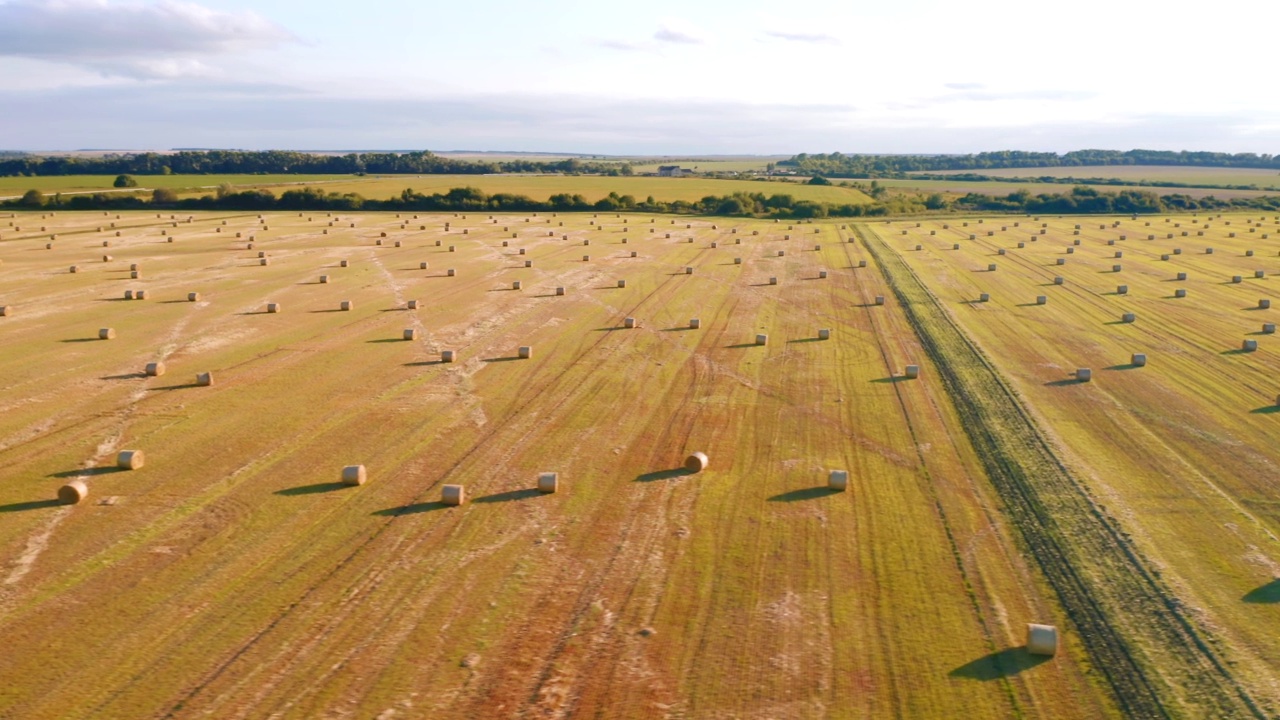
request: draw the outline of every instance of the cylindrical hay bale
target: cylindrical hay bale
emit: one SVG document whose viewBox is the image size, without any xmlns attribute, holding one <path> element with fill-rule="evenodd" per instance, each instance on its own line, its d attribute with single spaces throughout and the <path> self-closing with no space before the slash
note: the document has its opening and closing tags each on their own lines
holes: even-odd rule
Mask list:
<svg viewBox="0 0 1280 720">
<path fill-rule="evenodd" d="M 208 387 L 213 385 L 214 383 L 213 377 L 211 372 L 206 372 L 196 374 L 196 386 Z"/>
<path fill-rule="evenodd" d="M 979 301 L 984 303 L 990 301 L 990 297 L 989 293 L 981 293 L 979 297 Z"/>
<path fill-rule="evenodd" d="M 522 290 L 522 281 L 517 280 L 512 282 L 512 290 Z"/>
<path fill-rule="evenodd" d="M 147 299 L 148 295 L 147 290 L 138 290 L 135 294 L 135 299 L 139 300 L 143 300 Z"/>
<path fill-rule="evenodd" d="M 447 484 L 442 487 L 441 502 L 446 505 L 453 506 L 462 506 L 466 501 L 464 485 Z"/>
<path fill-rule="evenodd" d="M 440 240 L 436 240 L 435 242 L 435 246 L 439 247 L 442 246 L 442 241 Z"/>
<path fill-rule="evenodd" d="M 1243 277 L 1239 275 L 1234 275 L 1236 276 L 1232 276 L 1232 278 L 1231 282 L 1237 284 L 1242 283 Z"/>
<path fill-rule="evenodd" d="M 1064 283 L 1064 278 L 1061 276 L 1055 276 L 1054 280 L 1054 284 L 1057 285 L 1063 285 Z"/>
<path fill-rule="evenodd" d="M 341 260 L 339 264 L 341 266 L 340 267 L 344 268 L 349 267 L 349 261 L 347 260 Z"/>
<path fill-rule="evenodd" d="M 444 350 L 441 354 L 441 361 L 444 363 L 452 363 L 456 361 L 456 351 L 452 350 Z"/>
<path fill-rule="evenodd" d="M 1276 325 L 1273 323 L 1264 323 L 1262 326 L 1262 332 L 1265 334 L 1275 334 Z"/>
<path fill-rule="evenodd" d="M 859 269 L 860 268 L 866 268 L 867 266 L 867 261 L 865 260 L 860 260 L 858 264 Z"/>
<path fill-rule="evenodd" d="M 524 262 L 524 266 L 525 268 L 529 268 L 533 267 L 533 260 L 525 260 Z"/>
<path fill-rule="evenodd" d="M 452 245 L 448 246 L 448 252 L 456 252 L 456 246 Z"/>
<path fill-rule="evenodd" d="M 66 505 L 70 505 L 77 504 L 85 499 L 88 495 L 88 490 L 86 484 L 81 480 L 74 480 L 59 488 L 57 493 L 59 503 Z"/>
<path fill-rule="evenodd" d="M 1043 305 L 1047 304 L 1047 300 L 1048 300 L 1047 296 L 1042 295 L 1036 297 L 1036 304 Z"/>
<path fill-rule="evenodd" d="M 353 301 L 348 300 L 344 300 L 340 302 L 340 310 L 345 311 L 349 311 L 353 310 L 354 306 Z"/>
<path fill-rule="evenodd" d="M 1088 382 L 1091 380 L 1092 372 L 1090 368 L 1078 368 L 1075 374 L 1076 379 L 1081 382 Z"/>
<path fill-rule="evenodd" d="M 519 248 L 518 251 L 518 255 L 526 255 L 527 253 L 527 248 Z"/>
<path fill-rule="evenodd" d="M 121 469 L 130 470 L 137 470 L 144 466 L 145 462 L 145 457 L 143 452 L 139 450 L 126 450 L 120 452 L 117 456 L 117 467 Z"/>
<path fill-rule="evenodd" d="M 200 301 L 201 297 L 200 293 L 196 292 L 189 292 L 187 298 L 189 302 L 196 302 Z"/>
<path fill-rule="evenodd" d="M 367 477 L 366 469 L 364 465 L 351 465 L 343 468 L 341 475 L 341 480 L 343 484 L 351 486 L 357 486 L 365 484 Z"/>
<path fill-rule="evenodd" d="M 1147 356 L 1143 353 L 1135 353 L 1131 355 L 1131 362 L 1130 364 L 1136 367 L 1144 367 L 1147 363 Z"/>
<path fill-rule="evenodd" d="M 626 286 L 626 281 L 625 279 L 621 279 L 617 281 L 617 287 L 620 288 L 625 288 Z"/>
<path fill-rule="evenodd" d="M 742 264 L 742 258 L 740 257 L 736 257 L 738 258 L 734 258 L 734 264 L 738 265 Z"/>
<path fill-rule="evenodd" d="M 123 300 L 133 300 L 135 295 L 135 290 L 124 290 Z"/>
<path fill-rule="evenodd" d="M 158 361 L 149 363 L 145 367 L 145 373 L 147 376 L 156 377 L 164 375 L 166 371 L 166 365 L 162 362 Z"/>
<path fill-rule="evenodd" d="M 113 328 L 100 328 L 98 335 L 99 339 L 106 340 L 115 339 L 115 332 Z"/>
<path fill-rule="evenodd" d="M 997 252 L 1000 256 L 1006 255 L 1006 249 L 1002 248 L 999 248 Z"/>
<path fill-rule="evenodd" d="M 78 273 L 78 266 L 74 265 L 73 265 L 69 267 L 69 272 L 73 274 Z"/>
<path fill-rule="evenodd" d="M 267 304 L 267 313 L 278 313 L 282 311 L 282 306 L 278 303 L 272 302 Z"/>
<path fill-rule="evenodd" d="M 1051 656 L 1056 654 L 1058 647 L 1058 632 L 1055 626 L 1030 623 L 1027 626 L 1027 635 L 1026 650 L 1029 654 Z"/>
<path fill-rule="evenodd" d="M 0 306 L 0 317 L 6 317 L 12 315 L 13 311 L 13 306 Z"/>
<path fill-rule="evenodd" d="M 826 279 L 828 276 L 828 271 L 824 270 L 820 271 L 819 272 L 819 279 Z"/>
<path fill-rule="evenodd" d="M 1136 313 L 1124 313 L 1121 318 L 1123 323 L 1132 323 L 1136 321 Z"/>
<path fill-rule="evenodd" d="M 624 328 L 628 328 L 628 329 L 636 327 L 636 321 L 634 317 L 628 317 L 624 319 Z"/>
<path fill-rule="evenodd" d="M 557 492 L 558 488 L 558 473 L 554 472 L 543 472 L 538 475 L 536 488 L 540 492 L 549 494 Z"/>
<path fill-rule="evenodd" d="M 691 329 L 700 329 L 701 324 L 699 318 L 694 318 L 689 320 L 688 327 Z"/>
<path fill-rule="evenodd" d="M 269 259 L 264 257 L 264 258 L 259 259 L 259 262 L 260 266 L 265 266 L 269 265 Z"/>
<path fill-rule="evenodd" d="M 1185 298 L 1187 295 L 1187 289 L 1176 289 L 1174 297 L 1177 298 Z"/>
<path fill-rule="evenodd" d="M 779 281 L 777 277 L 770 277 L 769 280 L 769 284 L 772 285 L 777 285 Z"/>
<path fill-rule="evenodd" d="M 1067 247 L 1065 251 L 1066 254 L 1074 254 L 1075 252 L 1075 248 L 1073 247 Z"/>
<path fill-rule="evenodd" d="M 130 273 L 131 280 L 132 279 L 140 279 L 141 275 L 140 276 L 140 271 L 135 270 Z"/>
<path fill-rule="evenodd" d="M 1209 255 L 1213 254 L 1214 250 L 1210 247 L 1205 249 L 1205 255 Z"/>
<path fill-rule="evenodd" d="M 1265 276 L 1265 271 L 1263 270 L 1256 270 L 1255 273 L 1255 278 L 1260 279 L 1264 278 Z"/>
<path fill-rule="evenodd" d="M 691 473 L 698 473 L 704 471 L 707 467 L 709 462 L 708 457 L 705 453 L 699 451 L 691 454 L 684 460 L 684 468 Z"/>
<path fill-rule="evenodd" d="M 630 253 L 630 257 L 634 258 L 639 256 L 637 251 L 631 251 Z"/>
<path fill-rule="evenodd" d="M 1252 250 L 1246 250 L 1245 255 L 1247 257 L 1253 257 L 1254 255 L 1254 251 Z"/>
<path fill-rule="evenodd" d="M 267 256 L 266 255 L 265 251 L 259 251 L 257 257 L 260 258 L 264 258 Z M 135 268 L 132 269 L 136 269 L 136 266 Z"/>
<path fill-rule="evenodd" d="M 1271 301 L 1268 299 L 1260 299 L 1258 302 L 1258 309 L 1269 309 L 1271 305 Z"/>
<path fill-rule="evenodd" d="M 1021 249 L 1025 248 L 1025 242 L 1018 242 L 1017 244 L 1017 248 Z"/>
<path fill-rule="evenodd" d="M 1128 293 L 1128 285 L 1119 285 L 1116 290 L 1116 294 L 1123 295 Z"/>
<path fill-rule="evenodd" d="M 456 270 L 452 268 L 450 268 L 446 270 L 446 275 L 449 277 L 455 277 L 456 275 Z"/>
<path fill-rule="evenodd" d="M 777 252 L 777 256 L 780 257 L 784 257 L 785 255 L 785 250 L 778 250 Z"/>
<path fill-rule="evenodd" d="M 923 245 L 919 244 L 918 243 L 915 247 L 916 252 L 917 251 L 922 251 L 923 249 Z"/>
<path fill-rule="evenodd" d="M 954 243 L 953 246 L 953 250 L 960 250 L 960 244 L 958 243 Z"/>
<path fill-rule="evenodd" d="M 881 306 L 885 304 L 885 297 L 878 295 L 874 297 L 874 305 Z"/>
<path fill-rule="evenodd" d="M 328 284 L 330 279 L 329 275 L 320 275 L 319 278 L 319 284 Z"/>
<path fill-rule="evenodd" d="M 1187 272 L 1178 272 L 1175 277 L 1179 281 L 1185 281 L 1187 278 Z"/>
<path fill-rule="evenodd" d="M 995 272 L 997 268 L 996 264 L 992 263 L 994 264 L 989 264 L 987 268 L 989 272 Z"/>
<path fill-rule="evenodd" d="M 1160 258 L 1163 261 L 1169 261 L 1170 259 L 1170 255 L 1168 254 L 1162 254 Z"/>
<path fill-rule="evenodd" d="M 767 345 L 768 339 L 768 334 L 757 334 L 755 338 L 755 344 L 759 346 Z"/>
<path fill-rule="evenodd" d="M 909 379 L 915 379 L 919 377 L 919 365 L 906 365 L 904 369 L 904 376 Z"/>
<path fill-rule="evenodd" d="M 407 310 L 415 310 L 419 309 L 419 301 L 415 299 L 407 301 Z"/>
<path fill-rule="evenodd" d="M 832 490 L 842 492 L 846 490 L 848 486 L 848 472 L 844 470 L 831 470 L 828 475 L 828 488 Z"/>
<path fill-rule="evenodd" d="M 1117 251 L 1113 254 L 1115 258 L 1122 258 L 1123 256 L 1123 251 Z"/>
<path fill-rule="evenodd" d="M 408 341 L 412 341 L 417 339 L 419 331 L 415 328 L 408 328 L 403 330 L 402 336 L 403 340 Z"/>
<path fill-rule="evenodd" d="M 1056 260 L 1056 264 L 1060 266 L 1062 266 L 1066 264 L 1066 259 L 1064 258 L 1057 258 Z"/>
<path fill-rule="evenodd" d="M 1122 266 L 1118 264 L 1116 264 L 1112 266 L 1112 272 L 1117 272 L 1117 273 L 1122 271 Z"/>
<path fill-rule="evenodd" d="M 690 275 L 694 273 L 694 268 L 691 266 L 686 266 L 685 270 L 685 274 Z"/>
<path fill-rule="evenodd" d="M 532 358 L 532 346 L 520 346 L 518 349 L 518 357 L 522 359 L 528 359 Z"/>
<path fill-rule="evenodd" d="M 109 255 L 103 255 L 102 257 L 102 261 L 105 262 L 110 262 L 113 260 L 113 256 Z"/>
<path fill-rule="evenodd" d="M 420 262 L 420 270 L 424 270 L 428 269 L 429 265 L 429 263 L 424 261 L 425 262 Z"/>
<path fill-rule="evenodd" d="M 565 288 L 563 287 L 557 287 L 555 290 L 555 295 L 560 296 L 566 295 L 565 294 Z"/>
</svg>

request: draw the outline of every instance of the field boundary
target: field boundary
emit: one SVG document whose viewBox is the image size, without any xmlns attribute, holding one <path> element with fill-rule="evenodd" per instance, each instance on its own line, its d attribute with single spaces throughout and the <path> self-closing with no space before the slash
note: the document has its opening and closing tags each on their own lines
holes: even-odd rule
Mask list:
<svg viewBox="0 0 1280 720">
<path fill-rule="evenodd" d="M 863 223 L 851 226 L 879 267 L 939 375 L 992 484 L 1005 507 L 1005 515 L 1057 597 L 1092 665 L 1099 670 L 1125 717 L 1166 718 L 1183 716 L 1264 718 L 1270 716 L 1232 674 L 1220 652 L 1209 644 L 1180 599 L 1164 584 L 1115 519 L 1106 515 L 1058 456 L 1016 394 L 977 345 L 960 328 L 902 258 Z"/>
</svg>

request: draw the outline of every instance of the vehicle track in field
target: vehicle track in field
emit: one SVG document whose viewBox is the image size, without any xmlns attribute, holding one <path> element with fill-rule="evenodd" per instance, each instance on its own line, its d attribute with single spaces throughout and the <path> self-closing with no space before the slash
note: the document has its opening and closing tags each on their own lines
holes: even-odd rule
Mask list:
<svg viewBox="0 0 1280 720">
<path fill-rule="evenodd" d="M 874 256 L 943 381 L 993 485 L 1006 506 L 1008 515 L 1078 632 L 1079 639 L 1106 680 L 1121 711 L 1129 717 L 1169 718 L 1191 713 L 1212 717 L 1269 716 L 1231 672 L 1226 661 L 1209 645 L 1178 597 L 1166 586 L 1111 517 L 1106 516 L 1055 453 L 1034 420 L 980 349 L 963 333 L 902 258 L 866 226 L 854 226 L 865 247 Z"/>
</svg>

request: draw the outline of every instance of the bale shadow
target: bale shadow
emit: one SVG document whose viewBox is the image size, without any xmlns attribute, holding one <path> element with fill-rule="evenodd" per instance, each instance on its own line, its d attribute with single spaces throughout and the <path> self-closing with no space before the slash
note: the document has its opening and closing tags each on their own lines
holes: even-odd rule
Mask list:
<svg viewBox="0 0 1280 720">
<path fill-rule="evenodd" d="M 628 329 L 632 329 L 622 326 L 613 326 L 609 327 L 594 328 L 594 331 L 601 332 L 607 332 L 618 331 Z"/>
<path fill-rule="evenodd" d="M 149 391 L 168 391 L 201 387 L 198 383 L 186 383 L 184 384 L 180 384 L 148 388 Z"/>
<path fill-rule="evenodd" d="M 1105 367 L 1104 370 L 1115 371 L 1121 371 L 1135 369 L 1143 366 L 1136 365 L 1132 363 L 1127 363 L 1123 364 L 1119 364 Z"/>
<path fill-rule="evenodd" d="M 327 309 L 313 310 L 307 312 L 314 314 L 321 313 L 351 312 L 349 311 L 345 311 L 339 308 L 335 308 L 331 309 Z"/>
<path fill-rule="evenodd" d="M 1241 348 L 1229 349 L 1231 350 L 1220 351 L 1219 355 L 1233 355 L 1248 354 L 1255 351 L 1251 351 Z"/>
<path fill-rule="evenodd" d="M 431 501 L 384 509 L 372 512 L 374 516 L 397 517 L 411 515 L 445 509 L 453 506 L 451 506 L 439 501 Z"/>
<path fill-rule="evenodd" d="M 442 360 L 432 360 L 428 361 L 416 362 L 405 363 L 404 366 L 407 367 L 417 367 L 438 365 L 443 364 L 447 364 Z"/>
<path fill-rule="evenodd" d="M 1241 308 L 1241 310 L 1246 311 L 1259 311 L 1268 309 L 1270 308 L 1262 308 L 1255 305 L 1249 307 Z"/>
<path fill-rule="evenodd" d="M 146 373 L 140 372 L 134 372 L 136 373 L 131 373 L 109 376 L 104 376 L 99 379 L 103 380 L 116 380 L 139 379 L 147 377 Z"/>
<path fill-rule="evenodd" d="M 1275 579 L 1270 582 L 1256 588 L 1247 593 L 1242 598 L 1243 602 L 1256 604 L 1271 604 L 1280 602 L 1280 579 Z M 1 506 L 0 510 L 4 510 Z"/>
<path fill-rule="evenodd" d="M 59 500 L 55 499 L 21 502 L 4 505 L 0 505 L 0 513 L 15 512 L 20 512 L 58 506 L 62 504 Z"/>
<path fill-rule="evenodd" d="M 686 468 L 682 467 L 650 472 L 639 475 L 634 478 L 633 482 L 652 482 L 672 479 L 695 474 Z"/>
<path fill-rule="evenodd" d="M 890 383 L 890 384 L 904 381 L 908 379 L 905 375 L 901 376 L 892 375 L 887 377 L 873 379 L 869 382 L 880 384 Z"/>
<path fill-rule="evenodd" d="M 504 357 L 485 358 L 481 362 L 490 363 L 496 363 L 514 361 L 525 359 L 518 356 L 508 356 Z"/>
<path fill-rule="evenodd" d="M 177 299 L 173 300 L 160 301 L 158 304 L 181 304 L 190 303 L 190 301 L 183 299 Z"/>
<path fill-rule="evenodd" d="M 410 342 L 402 338 L 382 338 L 380 339 L 376 339 L 365 341 L 367 345 L 368 344 L 376 344 L 395 343 Z"/>
<path fill-rule="evenodd" d="M 283 496 L 299 496 L 329 492 L 339 490 L 348 487 L 352 487 L 340 482 L 324 482 L 278 490 L 273 494 Z"/>
<path fill-rule="evenodd" d="M 541 298 L 558 297 L 553 293 L 548 293 L 546 294 L 534 295 L 531 297 L 537 298 Z"/>
<path fill-rule="evenodd" d="M 731 345 L 723 346 L 727 349 L 740 349 L 758 347 L 765 347 L 753 342 L 747 343 L 740 343 Z"/>
<path fill-rule="evenodd" d="M 1059 387 L 1080 384 L 1084 384 L 1085 381 L 1075 378 L 1069 378 L 1060 380 L 1045 382 L 1043 386 L 1050 387 Z"/>
<path fill-rule="evenodd" d="M 695 329 L 687 326 L 678 326 L 680 327 L 663 328 L 660 332 L 675 332 L 690 331 Z"/>
<path fill-rule="evenodd" d="M 131 298 L 102 298 L 97 301 L 102 302 L 130 302 L 134 300 Z"/>
<path fill-rule="evenodd" d="M 387 313 L 390 312 L 404 312 L 408 311 L 408 308 L 388 308 L 384 309 L 380 309 L 379 312 Z"/>
<path fill-rule="evenodd" d="M 102 466 L 98 467 L 61 471 L 46 476 L 53 478 L 64 478 L 91 477 L 112 474 L 119 472 L 124 472 L 123 468 L 112 466 Z"/>
<path fill-rule="evenodd" d="M 795 502 L 821 498 L 840 493 L 840 491 L 827 487 L 826 486 L 805 488 L 790 491 L 769 497 L 767 501 L 774 502 Z"/>
<path fill-rule="evenodd" d="M 1011 677 L 1049 661 L 1052 657 L 1045 655 L 1033 655 L 1023 646 L 991 653 L 952 670 L 948 675 L 954 677 L 985 681 L 1001 679 Z"/>
<path fill-rule="evenodd" d="M 1041 305 L 1035 302 L 1030 302 L 1028 303 L 1019 303 L 1014 307 L 1033 307 Z"/>
<path fill-rule="evenodd" d="M 524 489 L 514 490 L 475 498 L 472 502 L 479 503 L 493 503 L 517 501 L 534 497 L 544 494 L 533 488 L 526 488 Z"/>
<path fill-rule="evenodd" d="M 1273 414 L 1280 413 L 1280 405 L 1268 405 L 1266 406 L 1259 407 L 1250 411 L 1251 414 Z"/>
<path fill-rule="evenodd" d="M 824 341 L 821 338 L 814 337 L 810 338 L 806 338 L 794 339 L 786 341 L 787 345 L 788 344 L 820 342 Z"/>
<path fill-rule="evenodd" d="M 65 343 L 76 343 L 95 342 L 100 340 L 96 336 L 91 338 L 83 338 L 63 339 L 58 342 Z"/>
<path fill-rule="evenodd" d="M 1114 320 L 1110 321 L 1104 322 L 1104 324 L 1109 326 L 1114 325 L 1120 325 L 1135 324 L 1131 323 L 1121 320 Z"/>
</svg>

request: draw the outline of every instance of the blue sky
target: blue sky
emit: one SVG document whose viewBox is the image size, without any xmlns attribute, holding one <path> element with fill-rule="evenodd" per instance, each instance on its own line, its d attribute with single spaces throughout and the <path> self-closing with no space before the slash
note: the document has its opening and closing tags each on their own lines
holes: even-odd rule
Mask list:
<svg viewBox="0 0 1280 720">
<path fill-rule="evenodd" d="M 1123 0 L 1034 3 L 1022 1 L 696 0 L 619 4 L 576 0 L 457 2 L 382 0 L 338 4 L 207 0 L 0 0 L 0 149 L 50 150 L 86 148 L 157 149 L 188 147 L 565 151 L 610 154 L 788 154 L 799 152 L 965 152 L 995 149 L 1064 150 L 1092 147 L 1280 153 L 1280 103 L 1265 82 L 1276 62 L 1267 36 L 1280 18 L 1280 4 L 1229 0 L 1192 6 Z"/>
</svg>

